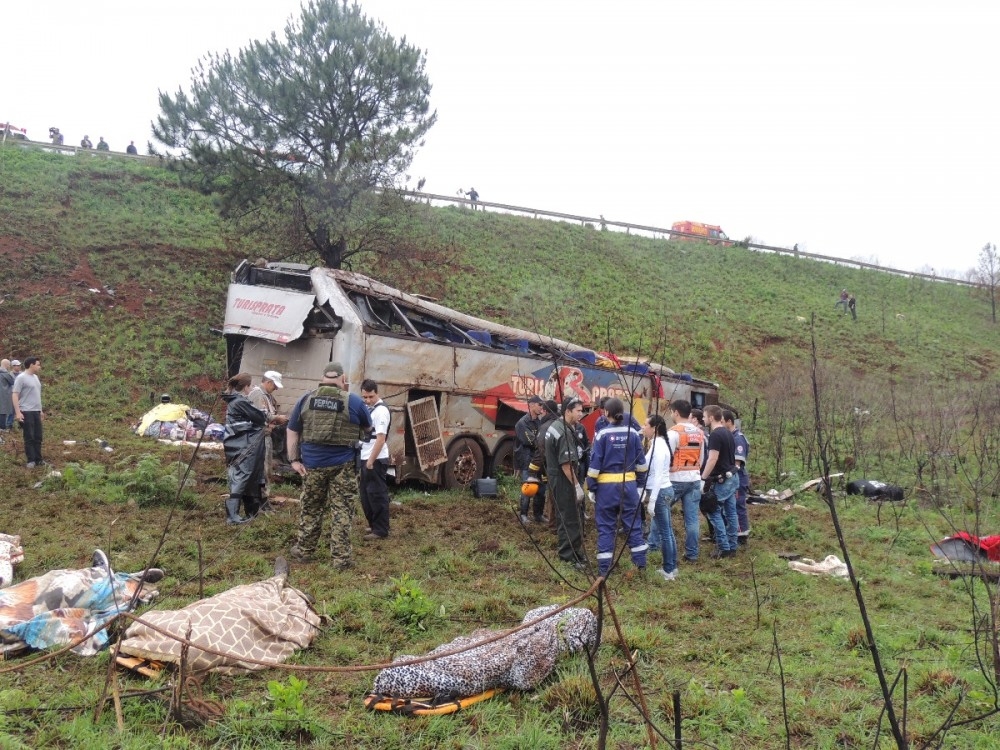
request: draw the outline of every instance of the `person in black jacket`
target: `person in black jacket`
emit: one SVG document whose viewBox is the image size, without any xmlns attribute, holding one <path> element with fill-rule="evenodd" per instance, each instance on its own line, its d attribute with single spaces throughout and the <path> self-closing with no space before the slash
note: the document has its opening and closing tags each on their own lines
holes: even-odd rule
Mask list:
<svg viewBox="0 0 1000 750">
<path fill-rule="evenodd" d="M 515 465 L 521 476 L 522 482 L 528 479 L 529 464 L 536 449 L 540 425 L 546 410 L 543 400 L 539 396 L 535 395 L 529 398 L 527 406 L 528 410 L 515 425 Z M 534 520 L 542 523 L 545 504 L 545 487 L 539 484 L 533 500 Z M 532 497 L 522 493 L 519 506 L 521 523 L 527 524 L 530 520 L 528 513 L 532 503 Z"/>
<path fill-rule="evenodd" d="M 221 396 L 227 404 L 225 431 L 223 442 L 227 461 L 230 497 L 226 501 L 226 524 L 233 525 L 244 523 L 257 515 L 261 504 L 261 490 L 264 479 L 265 457 L 265 429 L 267 418 L 263 411 L 254 406 L 247 397 L 250 391 L 252 379 L 248 373 L 242 373 L 228 380 L 229 392 Z M 246 514 L 245 518 L 238 515 L 241 501 Z"/>
<path fill-rule="evenodd" d="M 544 497 L 547 489 L 547 476 L 544 437 L 548 428 L 554 420 L 558 418 L 558 405 L 552 400 L 542 402 L 544 409 L 540 417 L 537 432 L 536 444 L 528 464 L 527 477 L 522 487 L 522 492 L 524 487 L 532 483 L 537 486 L 537 493 Z M 549 526 L 555 528 L 555 515 L 552 511 L 552 505 L 550 502 Z M 540 521 L 544 522 L 544 515 L 541 515 Z M 544 503 L 541 507 L 544 512 Z M 536 514 L 536 520 L 540 517 Z"/>
</svg>

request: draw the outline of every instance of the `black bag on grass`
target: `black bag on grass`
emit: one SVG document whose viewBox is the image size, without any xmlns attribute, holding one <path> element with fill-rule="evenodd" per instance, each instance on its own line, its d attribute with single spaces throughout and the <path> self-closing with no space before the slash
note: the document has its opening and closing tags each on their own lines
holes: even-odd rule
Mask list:
<svg viewBox="0 0 1000 750">
<path fill-rule="evenodd" d="M 846 485 L 847 494 L 852 495 L 856 495 L 860 494 L 869 499 L 878 500 L 901 501 L 904 499 L 904 492 L 903 488 L 876 480 L 863 480 L 854 480 Z"/>
</svg>

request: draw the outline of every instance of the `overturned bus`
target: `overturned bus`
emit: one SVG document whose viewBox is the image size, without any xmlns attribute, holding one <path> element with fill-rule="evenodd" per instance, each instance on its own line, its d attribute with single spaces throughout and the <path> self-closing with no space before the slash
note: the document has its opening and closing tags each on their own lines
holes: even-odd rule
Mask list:
<svg viewBox="0 0 1000 750">
<path fill-rule="evenodd" d="M 597 402 L 606 395 L 633 402 L 637 415 L 663 411 L 671 400 L 684 397 L 697 407 L 718 402 L 718 386 L 649 362 L 624 362 L 571 343 L 467 315 L 352 272 L 284 263 L 251 264 L 245 261 L 235 269 L 229 289 L 224 330 L 230 376 L 243 371 L 257 377 L 269 369 L 282 372 L 284 388 L 274 393 L 286 414 L 302 394 L 315 388 L 326 362 L 339 360 L 344 366 L 348 387 L 358 393 L 363 378 L 375 379 L 392 416 L 388 439 L 393 473 L 397 482 L 412 479 L 454 488 L 499 471 L 512 469 L 515 423 L 527 409 L 527 399 L 533 395 L 558 401 L 569 395 L 581 398 L 589 415 L 583 422 L 592 433 Z"/>
</svg>

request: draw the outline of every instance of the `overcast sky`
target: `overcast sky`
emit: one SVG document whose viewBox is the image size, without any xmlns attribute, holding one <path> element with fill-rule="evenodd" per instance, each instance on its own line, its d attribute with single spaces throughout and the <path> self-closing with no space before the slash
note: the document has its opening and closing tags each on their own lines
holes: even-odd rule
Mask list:
<svg viewBox="0 0 1000 750">
<path fill-rule="evenodd" d="M 437 121 L 410 172 L 430 192 L 449 194 L 474 186 L 484 200 L 665 227 L 684 219 L 720 225 L 731 236 L 847 258 L 873 259 L 903 269 L 968 270 L 985 243 L 1000 241 L 997 72 L 1000 68 L 1000 5 L 986 1 L 734 0 L 565 0 L 366 0 L 360 5 L 393 33 L 425 49 Z M 0 83 L 0 119 L 28 129 L 29 138 L 45 141 L 49 125 L 60 127 L 69 144 L 104 136 L 115 151 L 135 140 L 142 154 L 158 109 L 157 92 L 188 86 L 191 68 L 205 52 L 237 49 L 278 30 L 300 9 L 299 0 L 173 0 L 167 4 L 129 0 L 50 1 L 19 4 L 0 21 L 0 45 L 6 69 Z"/>
</svg>

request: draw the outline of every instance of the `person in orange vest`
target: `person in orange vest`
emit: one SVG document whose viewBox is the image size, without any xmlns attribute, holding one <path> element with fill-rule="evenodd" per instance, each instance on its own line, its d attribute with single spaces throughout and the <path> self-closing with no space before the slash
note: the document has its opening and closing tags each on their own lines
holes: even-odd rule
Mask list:
<svg viewBox="0 0 1000 750">
<path fill-rule="evenodd" d="M 674 424 L 667 432 L 667 440 L 672 457 L 669 476 L 675 499 L 681 502 L 685 529 L 684 561 L 697 562 L 699 552 L 701 483 L 701 471 L 705 453 L 706 436 L 701 427 L 692 420 L 692 405 L 686 400 L 680 399 L 672 402 L 668 408 Z"/>
</svg>

